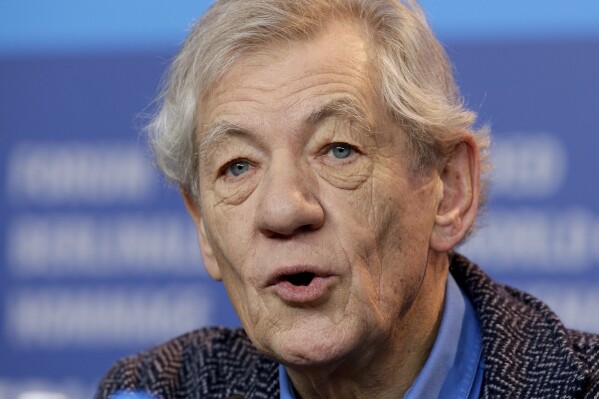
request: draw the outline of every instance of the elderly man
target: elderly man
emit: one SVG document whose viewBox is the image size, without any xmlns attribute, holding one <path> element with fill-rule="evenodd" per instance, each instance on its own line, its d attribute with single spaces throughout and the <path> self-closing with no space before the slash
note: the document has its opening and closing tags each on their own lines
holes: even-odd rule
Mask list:
<svg viewBox="0 0 599 399">
<path fill-rule="evenodd" d="M 531 296 L 493 282 L 471 262 L 452 251 L 472 230 L 481 200 L 481 178 L 487 141 L 485 131 L 472 131 L 475 115 L 464 108 L 453 80 L 450 64 L 415 2 L 386 0 L 218 0 L 196 24 L 174 62 L 158 113 L 148 128 L 159 166 L 181 189 L 187 208 L 197 227 L 205 267 L 214 279 L 223 281 L 244 329 L 203 328 L 116 364 L 100 385 L 99 399 L 120 391 L 141 391 L 159 398 L 492 398 L 599 398 L 599 338 L 566 329 L 546 306 Z"/>
</svg>

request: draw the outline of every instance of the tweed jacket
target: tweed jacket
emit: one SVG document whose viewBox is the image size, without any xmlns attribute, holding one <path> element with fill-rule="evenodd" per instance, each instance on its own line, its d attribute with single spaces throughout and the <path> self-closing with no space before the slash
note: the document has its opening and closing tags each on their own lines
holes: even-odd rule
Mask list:
<svg viewBox="0 0 599 399">
<path fill-rule="evenodd" d="M 540 398 L 547 399 L 599 398 L 599 336 L 566 329 L 552 311 L 544 304 L 530 295 L 493 281 L 475 265 L 459 254 L 451 254 L 451 273 L 472 301 L 481 325 L 484 362 L 484 375 L 481 398 Z M 161 399 L 213 399 L 240 396 L 247 399 L 279 398 L 278 364 L 260 354 L 241 329 L 208 328 L 189 333 L 143 353 L 118 361 L 101 382 L 96 399 L 109 398 L 112 393 L 119 390 L 141 390 Z"/>
</svg>

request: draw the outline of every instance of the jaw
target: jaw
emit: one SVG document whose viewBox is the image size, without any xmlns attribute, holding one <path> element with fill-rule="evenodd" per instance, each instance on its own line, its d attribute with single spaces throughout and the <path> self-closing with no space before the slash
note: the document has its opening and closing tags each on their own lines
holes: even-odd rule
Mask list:
<svg viewBox="0 0 599 399">
<path fill-rule="evenodd" d="M 257 319 L 255 324 L 246 328 L 250 337 L 259 350 L 271 357 L 288 366 L 304 368 L 324 368 L 343 361 L 348 355 L 348 349 L 359 347 L 359 337 L 364 335 L 364 331 L 356 329 L 356 320 L 349 320 L 342 314 L 347 305 L 339 306 L 339 297 L 333 294 L 329 300 L 309 305 L 291 306 L 272 294 L 271 300 L 262 303 L 268 305 L 268 309 L 264 309 L 261 313 L 269 316 Z"/>
<path fill-rule="evenodd" d="M 292 356 L 278 359 L 285 365 L 295 387 L 303 397 L 345 398 L 360 397 L 392 398 L 401 397 L 409 388 L 424 365 L 436 338 L 441 319 L 448 268 L 447 254 L 431 251 L 427 271 L 419 291 L 413 301 L 412 305 L 406 308 L 401 316 L 402 322 L 397 324 L 390 324 L 390 320 L 379 319 L 379 328 L 374 328 L 372 324 L 362 326 L 361 333 L 357 333 L 355 325 L 332 321 L 316 323 L 306 319 L 305 324 L 298 322 L 297 331 L 290 331 L 283 337 L 288 340 L 281 342 Z M 316 325 L 321 325 L 321 329 L 309 330 Z M 354 348 L 350 352 L 346 348 Z M 350 329 L 344 330 L 349 325 Z"/>
</svg>

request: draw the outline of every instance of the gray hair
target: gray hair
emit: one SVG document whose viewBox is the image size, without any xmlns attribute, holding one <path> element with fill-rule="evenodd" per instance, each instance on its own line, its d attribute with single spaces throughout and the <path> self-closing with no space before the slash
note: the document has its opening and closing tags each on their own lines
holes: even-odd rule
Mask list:
<svg viewBox="0 0 599 399">
<path fill-rule="evenodd" d="M 379 75 L 381 98 L 393 120 L 405 130 L 414 168 L 424 170 L 434 165 L 453 150 L 456 144 L 470 136 L 476 140 L 484 160 L 489 143 L 487 130 L 473 131 L 476 114 L 465 108 L 454 81 L 452 68 L 444 50 L 431 31 L 420 7 L 412 0 L 217 0 L 193 26 L 186 40 L 171 66 L 159 99 L 159 110 L 147 127 L 151 145 L 154 149 L 157 165 L 169 179 L 197 199 L 199 192 L 199 164 L 197 129 L 203 123 L 199 118 L 200 103 L 227 70 L 244 55 L 290 41 L 311 39 L 322 31 L 332 20 L 362 23 L 373 45 L 374 65 Z"/>
</svg>

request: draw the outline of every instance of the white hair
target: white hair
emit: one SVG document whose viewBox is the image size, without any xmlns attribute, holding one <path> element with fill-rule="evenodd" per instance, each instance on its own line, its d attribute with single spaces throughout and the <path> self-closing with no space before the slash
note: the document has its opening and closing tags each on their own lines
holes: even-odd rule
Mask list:
<svg viewBox="0 0 599 399">
<path fill-rule="evenodd" d="M 454 81 L 452 68 L 444 50 L 431 31 L 420 7 L 413 0 L 217 0 L 194 25 L 180 51 L 172 63 L 159 99 L 159 110 L 147 127 L 157 164 L 167 177 L 197 199 L 199 192 L 199 156 L 197 138 L 198 129 L 204 122 L 198 119 L 201 102 L 224 73 L 244 55 L 274 47 L 290 41 L 307 40 L 319 34 L 332 21 L 355 22 L 363 26 L 373 46 L 373 64 L 379 76 L 381 98 L 393 120 L 405 131 L 413 158 L 413 167 L 422 170 L 428 168 L 450 153 L 457 144 L 470 136 L 476 141 L 484 159 L 489 142 L 487 130 L 473 131 L 476 114 L 466 109 Z"/>
</svg>

